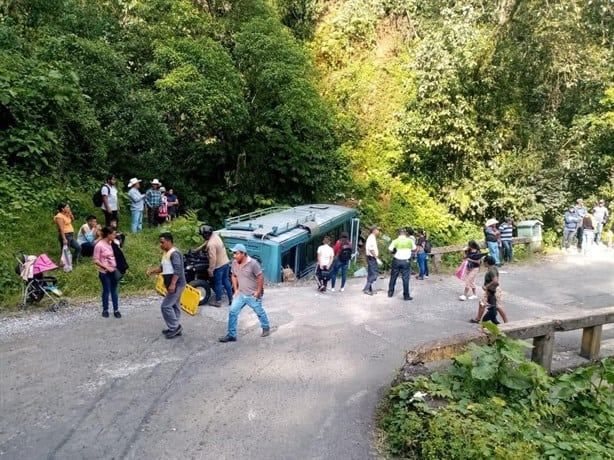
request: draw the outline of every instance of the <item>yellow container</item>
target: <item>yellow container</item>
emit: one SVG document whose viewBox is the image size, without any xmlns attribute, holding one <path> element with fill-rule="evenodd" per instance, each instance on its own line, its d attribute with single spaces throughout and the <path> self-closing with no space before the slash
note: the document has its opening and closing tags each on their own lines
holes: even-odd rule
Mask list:
<svg viewBox="0 0 614 460">
<path fill-rule="evenodd" d="M 181 308 L 187 313 L 191 315 L 195 315 L 198 313 L 200 298 L 200 294 L 199 290 L 187 284 L 181 296 L 180 302 Z M 164 284 L 164 280 L 161 274 L 157 276 L 156 285 L 156 292 L 164 297 L 167 293 L 167 290 Z"/>
</svg>

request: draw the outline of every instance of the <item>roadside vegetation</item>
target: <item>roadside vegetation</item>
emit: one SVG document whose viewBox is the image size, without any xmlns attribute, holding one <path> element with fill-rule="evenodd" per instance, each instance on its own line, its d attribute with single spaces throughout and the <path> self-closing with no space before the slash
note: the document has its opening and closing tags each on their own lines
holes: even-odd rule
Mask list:
<svg viewBox="0 0 614 460">
<path fill-rule="evenodd" d="M 467 352 L 454 358 L 448 370 L 392 387 L 382 407 L 379 424 L 388 454 L 399 459 L 543 459 L 566 459 L 570 458 L 604 460 L 614 458 L 614 359 L 606 358 L 592 365 L 553 377 L 548 376 L 542 367 L 526 359 L 524 349 L 532 347 L 529 343 L 508 338 L 498 332 L 497 327 L 489 323 L 485 325 L 496 337 L 491 345 L 470 345 Z"/>
</svg>

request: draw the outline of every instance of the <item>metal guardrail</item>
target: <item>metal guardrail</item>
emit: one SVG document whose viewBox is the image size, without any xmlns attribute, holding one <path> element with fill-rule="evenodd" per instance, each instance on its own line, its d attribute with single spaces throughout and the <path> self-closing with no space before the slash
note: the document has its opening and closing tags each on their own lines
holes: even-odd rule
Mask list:
<svg viewBox="0 0 614 460">
<path fill-rule="evenodd" d="M 580 347 L 579 355 L 591 361 L 598 359 L 601 345 L 602 328 L 604 324 L 614 323 L 614 306 L 594 310 L 565 313 L 547 317 L 510 322 L 499 326 L 499 330 L 511 338 L 520 339 L 533 339 L 532 361 L 541 365 L 549 372 L 551 372 L 555 333 L 583 329 Z M 406 365 L 401 373 L 405 376 L 414 374 L 409 370 L 414 366 L 450 358 L 463 352 L 469 343 L 484 344 L 490 342 L 490 336 L 483 330 L 479 330 L 455 335 L 444 339 L 426 342 L 415 348 L 408 351 L 406 355 Z"/>
<path fill-rule="evenodd" d="M 433 267 L 436 273 L 441 270 L 442 262 L 442 255 L 452 253 L 460 253 L 466 248 L 466 244 L 459 245 L 456 245 L 433 247 L 430 254 L 432 255 Z M 523 244 L 528 251 L 533 244 L 541 242 L 541 240 L 530 237 L 516 237 L 512 238 L 512 245 Z M 487 248 L 486 243 L 484 242 L 479 242 L 480 248 Z"/>
</svg>

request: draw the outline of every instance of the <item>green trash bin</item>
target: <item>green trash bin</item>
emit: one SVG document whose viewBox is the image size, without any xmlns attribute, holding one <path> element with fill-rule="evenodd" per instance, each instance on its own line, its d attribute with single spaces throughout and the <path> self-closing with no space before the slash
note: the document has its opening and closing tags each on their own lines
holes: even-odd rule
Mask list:
<svg viewBox="0 0 614 460">
<path fill-rule="evenodd" d="M 531 237 L 531 242 L 530 247 L 532 251 L 541 248 L 542 242 L 542 229 L 543 223 L 538 220 L 526 220 L 518 223 L 517 226 L 517 233 L 518 237 Z"/>
</svg>

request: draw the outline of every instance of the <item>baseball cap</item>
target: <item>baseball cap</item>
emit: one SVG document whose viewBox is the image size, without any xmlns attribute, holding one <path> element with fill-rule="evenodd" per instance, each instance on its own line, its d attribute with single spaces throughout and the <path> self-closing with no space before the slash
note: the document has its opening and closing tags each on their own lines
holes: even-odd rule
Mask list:
<svg viewBox="0 0 614 460">
<path fill-rule="evenodd" d="M 241 252 L 247 254 L 247 251 L 245 245 L 238 243 L 239 244 L 235 244 L 234 247 L 231 248 L 231 252 L 235 253 L 236 252 Z"/>
</svg>

